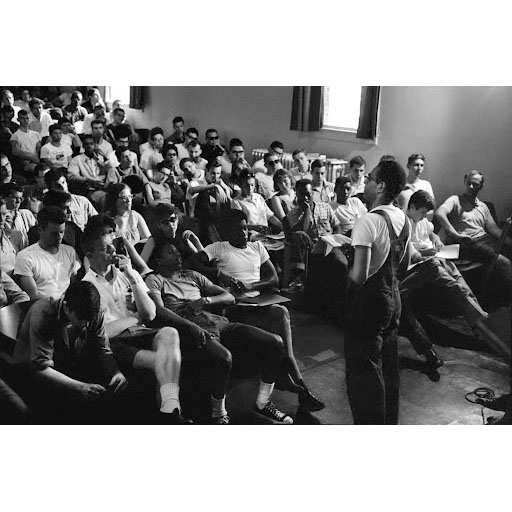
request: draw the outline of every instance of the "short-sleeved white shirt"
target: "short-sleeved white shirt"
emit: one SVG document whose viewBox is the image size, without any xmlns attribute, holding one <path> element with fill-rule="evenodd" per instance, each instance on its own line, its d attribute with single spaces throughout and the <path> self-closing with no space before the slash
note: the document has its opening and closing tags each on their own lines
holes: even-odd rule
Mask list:
<svg viewBox="0 0 512 512">
<path fill-rule="evenodd" d="M 335 201 L 330 202 L 329 204 L 333 211 L 335 216 L 339 221 L 342 229 L 341 233 L 343 234 L 353 229 L 356 220 L 368 211 L 365 205 L 357 198 L 348 198 L 347 205 L 343 205 L 339 204 Z"/>
<path fill-rule="evenodd" d="M 253 225 L 259 225 L 268 226 L 268 219 L 274 216 L 273 211 L 269 208 L 264 199 L 259 193 L 252 193 L 250 197 L 243 198 L 239 196 L 231 201 L 231 208 L 234 209 L 241 210 L 247 215 L 247 223 Z"/>
<path fill-rule="evenodd" d="M 411 241 L 413 245 L 416 250 L 422 250 L 429 249 L 433 248 L 433 244 L 430 238 L 430 234 L 434 232 L 434 226 L 426 217 L 420 221 L 416 223 L 410 219 L 411 229 Z"/>
<path fill-rule="evenodd" d="M 370 267 L 368 277 L 374 275 L 382 266 L 385 262 L 389 252 L 390 246 L 390 242 L 389 233 L 385 219 L 380 215 L 371 212 L 381 210 L 387 213 L 390 218 L 392 225 L 397 236 L 399 236 L 405 224 L 406 216 L 402 210 L 391 205 L 384 205 L 376 208 L 359 218 L 355 223 L 352 233 L 352 246 L 362 246 L 371 248 L 371 252 Z"/>
<path fill-rule="evenodd" d="M 136 310 L 135 301 L 130 283 L 125 274 L 115 267 L 112 267 L 113 273 L 113 278 L 110 282 L 90 269 L 84 277 L 83 281 L 91 282 L 97 289 L 100 295 L 101 307 L 104 309 L 105 321 L 107 323 L 129 317 L 137 318 L 140 322 L 140 318 Z M 149 289 L 140 277 L 141 284 L 137 285 L 145 292 L 148 293 Z"/>
<path fill-rule="evenodd" d="M 273 176 L 266 174 L 266 172 L 257 172 L 255 175 L 255 179 L 259 187 L 259 191 L 264 198 L 264 199 L 268 199 L 273 196 L 275 192 L 274 189 L 274 185 Z"/>
<path fill-rule="evenodd" d="M 485 227 L 492 217 L 488 206 L 477 198 L 474 207 L 468 208 L 467 203 L 463 204 L 461 201 L 461 197 L 457 195 L 453 195 L 448 198 L 441 206 L 449 212 L 447 216 L 449 221 L 457 232 L 470 236 L 472 239 L 478 239 L 486 234 Z"/>
<path fill-rule="evenodd" d="M 71 157 L 73 153 L 71 147 L 62 142 L 58 148 L 49 142 L 42 147 L 40 155 L 42 159 L 48 159 L 54 168 L 61 167 L 68 168 L 68 157 Z"/>
<path fill-rule="evenodd" d="M 56 299 L 60 298 L 69 286 L 71 276 L 75 274 L 81 266 L 80 262 L 74 248 L 64 244 L 60 244 L 57 254 L 51 254 L 40 247 L 39 243 L 35 243 L 20 251 L 16 256 L 14 272 L 15 275 L 33 277 L 35 281 L 38 291 L 42 296 L 52 297 Z"/>
<path fill-rule="evenodd" d="M 261 265 L 266 262 L 269 258 L 268 252 L 260 241 L 254 242 L 248 242 L 247 247 L 243 249 L 234 247 L 227 241 L 216 242 L 207 246 L 204 250 L 210 260 L 217 260 L 218 269 L 224 271 L 237 280 L 246 283 L 252 283 L 260 281 L 260 273 Z"/>
<path fill-rule="evenodd" d="M 18 144 L 21 151 L 29 153 L 35 155 L 36 151 L 37 144 L 41 141 L 41 137 L 38 132 L 29 129 L 26 133 L 19 129 L 11 136 L 10 141 L 16 141 Z"/>
</svg>

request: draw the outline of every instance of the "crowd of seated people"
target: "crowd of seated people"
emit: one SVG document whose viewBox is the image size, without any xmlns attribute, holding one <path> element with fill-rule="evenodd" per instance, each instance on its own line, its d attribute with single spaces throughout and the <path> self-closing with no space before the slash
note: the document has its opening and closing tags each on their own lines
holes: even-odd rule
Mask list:
<svg viewBox="0 0 512 512">
<path fill-rule="evenodd" d="M 290 415 L 281 411 L 270 401 L 274 386 L 297 394 L 299 405 L 312 412 L 326 407 L 307 387 L 295 358 L 289 310 L 280 303 L 253 308 L 236 306 L 237 298 L 248 293 L 266 293 L 280 288 L 284 266 L 291 274 L 290 285 L 281 291 L 290 295 L 303 290 L 308 309 L 343 326 L 350 261 L 349 245 L 328 247 L 327 238 L 340 234 L 350 238 L 354 225 L 373 208 L 366 191 L 365 160 L 359 155 L 351 159 L 346 173 L 331 183 L 326 180 L 326 161 L 309 159 L 303 147 L 292 152 L 295 168 L 283 169 L 284 144 L 276 140 L 270 143 L 268 152 L 251 167 L 247 161 L 243 141 L 234 137 L 223 147 L 218 129 L 208 128 L 202 145 L 196 128 L 188 127 L 180 115 L 173 119 L 173 132 L 167 136 L 160 127 L 150 128 L 147 142 L 142 143 L 118 100 L 109 113 L 97 89 L 89 89 L 85 102 L 81 91 L 56 97 L 50 106 L 26 89 L 16 103 L 11 91 L 3 91 L 0 124 L 0 307 L 30 300 L 34 303 L 24 320 L 13 354 L 26 381 L 23 392 L 39 421 L 65 421 L 66 412 L 80 422 L 115 409 L 126 400 L 127 373 L 148 370 L 157 382 L 157 422 L 187 424 L 180 402 L 181 358 L 202 367 L 209 376 L 212 424 L 229 424 L 226 395 L 231 369 L 253 363 L 261 378 L 253 412 L 279 424 L 294 423 Z M 501 233 L 486 204 L 477 198 L 485 180 L 481 171 L 471 171 L 464 176 L 465 193 L 448 198 L 435 212 L 439 225 L 445 230 L 446 242 L 461 244 L 461 258 L 489 266 L 489 279 L 499 292 L 498 305 L 510 304 L 512 283 L 511 244 L 506 239 L 500 255 L 495 252 Z M 433 369 L 443 365 L 419 320 L 424 295 L 433 291 L 447 298 L 472 327 L 480 327 L 488 314 L 453 263 L 436 257 L 404 274 L 401 286 L 403 331 Z M 436 209 L 431 184 L 422 177 L 426 157 L 415 152 L 407 161 L 408 176 L 395 202 L 409 218 L 413 248 L 420 256 L 435 256 L 443 244 L 428 217 Z M 286 255 L 276 256 L 267 244 L 270 233 L 285 238 Z M 19 407 L 19 396 L 13 406 L 18 420 L 30 410 Z"/>
</svg>

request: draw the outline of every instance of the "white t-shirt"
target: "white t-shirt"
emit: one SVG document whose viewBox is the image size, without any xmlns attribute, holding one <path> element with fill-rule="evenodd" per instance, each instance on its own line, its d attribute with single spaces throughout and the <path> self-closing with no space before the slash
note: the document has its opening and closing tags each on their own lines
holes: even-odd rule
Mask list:
<svg viewBox="0 0 512 512">
<path fill-rule="evenodd" d="M 224 271 L 237 280 L 246 283 L 252 283 L 260 281 L 260 269 L 262 264 L 269 260 L 268 252 L 260 241 L 254 242 L 248 242 L 246 249 L 236 248 L 226 241 L 222 242 L 216 242 L 207 246 L 204 250 L 210 260 L 217 260 L 218 269 Z"/>
<path fill-rule="evenodd" d="M 187 149 L 185 148 L 184 144 L 175 144 L 175 145 L 177 149 L 178 156 L 178 160 L 180 160 L 184 158 L 189 158 L 189 153 Z"/>
<path fill-rule="evenodd" d="M 263 159 L 258 160 L 253 164 L 252 169 L 255 172 L 266 172 L 266 168 L 264 164 L 264 159 L 262 158 Z"/>
<path fill-rule="evenodd" d="M 49 135 L 49 127 L 54 124 L 55 121 L 52 118 L 47 112 L 42 112 L 39 120 L 29 111 L 29 129 L 33 130 L 38 132 L 41 138 Z"/>
<path fill-rule="evenodd" d="M 274 216 L 274 212 L 270 209 L 261 195 L 257 193 L 253 193 L 250 197 L 243 198 L 239 196 L 231 201 L 231 208 L 244 211 L 247 217 L 247 224 L 256 225 L 268 226 L 268 219 Z"/>
<path fill-rule="evenodd" d="M 32 130 L 28 130 L 27 133 L 24 132 L 20 129 L 19 129 L 11 136 L 10 141 L 15 141 L 19 144 L 19 149 L 33 155 L 37 154 L 36 149 L 37 144 L 41 141 L 41 137 L 38 132 Z"/>
<path fill-rule="evenodd" d="M 423 190 L 428 193 L 435 199 L 432 187 L 429 181 L 420 179 L 419 179 L 413 184 L 407 183 L 402 191 L 399 195 L 397 199 L 399 205 L 401 209 L 406 210 L 408 207 L 409 199 L 416 191 Z"/>
<path fill-rule="evenodd" d="M 146 170 L 155 170 L 158 164 L 164 160 L 163 155 L 158 151 L 156 151 L 152 148 L 141 153 L 140 164 L 140 168 Z"/>
<path fill-rule="evenodd" d="M 61 297 L 69 286 L 71 276 L 75 274 L 81 266 L 80 262 L 74 248 L 64 244 L 60 244 L 57 254 L 51 254 L 41 248 L 38 242 L 29 246 L 17 254 L 15 262 L 14 275 L 33 277 L 35 281 L 38 291 L 42 296 L 52 297 L 56 299 Z"/>
<path fill-rule="evenodd" d="M 329 204 L 333 211 L 335 216 L 339 221 L 342 229 L 341 234 L 343 234 L 353 229 L 356 220 L 368 211 L 365 205 L 357 198 L 348 197 L 347 205 L 341 205 L 334 201 L 330 202 Z"/>
<path fill-rule="evenodd" d="M 269 175 L 264 172 L 257 172 L 255 175 L 255 180 L 259 186 L 259 190 L 264 198 L 266 200 L 273 196 L 275 192 L 274 189 L 274 185 L 273 176 Z"/>
<path fill-rule="evenodd" d="M 42 147 L 40 157 L 49 160 L 52 167 L 55 168 L 61 167 L 68 168 L 68 157 L 71 157 L 73 153 L 70 146 L 62 142 L 58 148 L 49 142 Z"/>
<path fill-rule="evenodd" d="M 381 216 L 372 212 L 379 210 L 386 212 L 389 216 L 395 232 L 397 236 L 399 236 L 405 224 L 406 216 L 402 210 L 391 205 L 384 205 L 376 208 L 359 218 L 355 223 L 352 233 L 352 246 L 362 246 L 371 248 L 371 257 L 368 278 L 375 274 L 382 266 L 385 262 L 389 252 L 390 246 L 390 242 L 389 233 L 385 219 Z"/>
<path fill-rule="evenodd" d="M 130 283 L 125 274 L 115 267 L 112 267 L 113 271 L 113 278 L 110 282 L 97 274 L 91 269 L 87 273 L 82 280 L 90 282 L 97 288 L 100 295 L 101 306 L 104 311 L 105 321 L 107 323 L 129 317 L 133 317 L 141 321 L 136 309 L 135 301 Z M 148 293 L 149 289 L 140 277 L 142 283 L 139 285 L 144 292 Z"/>
<path fill-rule="evenodd" d="M 420 221 L 416 223 L 410 219 L 411 231 L 411 241 L 415 249 L 420 250 L 429 249 L 433 248 L 433 244 L 430 238 L 430 234 L 434 232 L 434 226 L 426 217 Z"/>
</svg>

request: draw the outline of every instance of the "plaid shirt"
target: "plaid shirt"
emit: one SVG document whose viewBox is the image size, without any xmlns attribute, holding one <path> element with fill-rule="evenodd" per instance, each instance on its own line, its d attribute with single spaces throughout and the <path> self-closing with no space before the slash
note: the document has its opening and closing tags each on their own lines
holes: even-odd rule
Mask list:
<svg viewBox="0 0 512 512">
<path fill-rule="evenodd" d="M 335 216 L 330 206 L 326 203 L 320 202 L 314 202 L 312 205 L 312 212 L 310 224 L 307 233 L 314 242 L 321 236 L 328 234 L 332 234 L 334 229 L 339 225 L 339 221 Z M 283 218 L 283 229 L 287 238 L 291 237 L 291 232 L 304 231 L 305 211 L 296 206 Z"/>
<path fill-rule="evenodd" d="M 317 187 L 313 186 L 312 189 L 312 199 L 316 202 L 320 203 L 321 202 L 327 203 L 333 200 L 335 196 L 334 186 L 331 182 L 324 181 L 322 185 Z"/>
</svg>

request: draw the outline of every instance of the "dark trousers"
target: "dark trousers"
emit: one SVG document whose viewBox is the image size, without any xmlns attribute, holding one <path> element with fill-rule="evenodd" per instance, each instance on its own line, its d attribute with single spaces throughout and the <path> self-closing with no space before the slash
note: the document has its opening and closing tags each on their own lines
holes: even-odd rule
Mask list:
<svg viewBox="0 0 512 512">
<path fill-rule="evenodd" d="M 14 392 L 7 383 L 0 378 L 0 424 L 25 424 L 29 421 L 30 415 L 30 410 L 18 394 Z"/>
<path fill-rule="evenodd" d="M 399 412 L 399 372 L 397 338 L 397 329 L 401 306 L 398 290 L 387 292 L 369 290 L 364 287 L 357 292 L 349 295 L 344 339 L 345 347 L 347 392 L 355 424 L 397 424 Z"/>
</svg>

